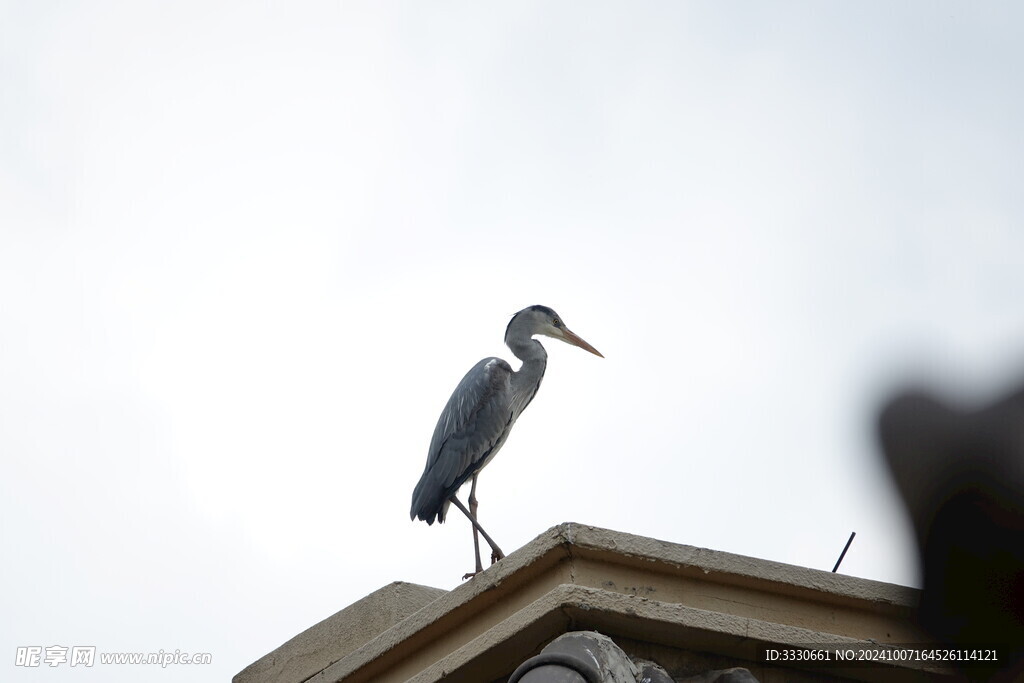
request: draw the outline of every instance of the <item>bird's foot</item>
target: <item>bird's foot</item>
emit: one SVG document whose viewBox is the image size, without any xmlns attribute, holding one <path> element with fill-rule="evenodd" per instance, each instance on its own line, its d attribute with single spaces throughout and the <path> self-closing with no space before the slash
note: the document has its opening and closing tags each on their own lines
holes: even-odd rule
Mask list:
<svg viewBox="0 0 1024 683">
<path fill-rule="evenodd" d="M 506 556 L 499 550 L 497 551 L 492 551 L 491 558 L 492 565 Z"/>
<path fill-rule="evenodd" d="M 462 580 L 464 581 L 474 577 L 475 576 L 481 572 L 477 571 L 474 571 L 476 572 L 470 572 L 463 575 Z"/>
</svg>

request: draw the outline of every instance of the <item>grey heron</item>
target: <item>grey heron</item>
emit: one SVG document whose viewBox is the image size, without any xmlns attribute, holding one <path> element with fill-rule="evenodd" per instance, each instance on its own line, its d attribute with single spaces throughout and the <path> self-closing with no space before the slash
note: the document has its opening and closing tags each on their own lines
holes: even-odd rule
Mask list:
<svg viewBox="0 0 1024 683">
<path fill-rule="evenodd" d="M 600 352 L 566 327 L 560 316 L 550 308 L 535 304 L 513 315 L 506 329 L 504 342 L 523 363 L 519 371 L 513 371 L 508 362 L 496 357 L 483 358 L 461 380 L 441 414 L 431 439 L 424 471 L 413 493 L 410 518 L 426 521 L 430 526 L 435 520 L 444 523 L 450 503 L 454 503 L 469 519 L 472 524 L 477 571 L 465 574 L 467 578 L 483 570 L 479 549 L 478 530 L 492 548 L 492 563 L 504 558 L 504 553 L 478 523 L 476 489 L 478 475 L 503 446 L 514 423 L 536 394 L 546 370 L 547 352 L 534 335 L 548 336 L 579 347 L 603 358 Z M 471 481 L 468 510 L 457 497 L 456 493 L 467 481 Z"/>
</svg>

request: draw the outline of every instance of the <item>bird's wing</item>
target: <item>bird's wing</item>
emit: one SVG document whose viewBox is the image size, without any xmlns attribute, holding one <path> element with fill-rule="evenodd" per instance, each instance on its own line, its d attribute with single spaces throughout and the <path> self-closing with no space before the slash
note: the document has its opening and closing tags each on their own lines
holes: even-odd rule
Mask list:
<svg viewBox="0 0 1024 683">
<path fill-rule="evenodd" d="M 510 377 L 512 370 L 508 363 L 498 358 L 485 358 L 475 365 L 464 377 L 451 396 L 438 421 L 430 445 L 425 469 L 413 495 L 412 517 L 432 518 L 445 500 L 463 484 L 503 442 L 512 418 Z"/>
</svg>

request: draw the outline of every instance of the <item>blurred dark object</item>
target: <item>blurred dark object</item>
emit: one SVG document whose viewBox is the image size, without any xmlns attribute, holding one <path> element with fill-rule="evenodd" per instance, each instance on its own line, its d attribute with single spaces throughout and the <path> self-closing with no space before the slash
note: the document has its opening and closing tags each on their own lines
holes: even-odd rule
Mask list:
<svg viewBox="0 0 1024 683">
<path fill-rule="evenodd" d="M 882 410 L 878 425 L 883 452 L 913 522 L 923 571 L 923 591 L 919 613 L 920 625 L 941 642 L 965 648 L 999 648 L 1001 676 L 1012 680 L 1024 672 L 1024 466 L 1024 387 L 1005 398 L 978 410 L 963 410 L 925 391 L 909 391 L 896 397 Z M 978 669 L 965 667 L 965 674 Z"/>
<path fill-rule="evenodd" d="M 525 661 L 508 677 L 508 683 L 624 683 L 628 681 L 640 681 L 644 683 L 676 683 L 674 679 L 660 666 L 653 662 L 640 660 L 635 662 L 608 636 L 592 631 L 572 631 L 564 634 L 553 640 L 537 655 Z M 725 670 L 708 671 L 699 675 L 683 679 L 679 683 L 758 683 L 758 679 L 746 668 L 732 668 Z"/>
</svg>

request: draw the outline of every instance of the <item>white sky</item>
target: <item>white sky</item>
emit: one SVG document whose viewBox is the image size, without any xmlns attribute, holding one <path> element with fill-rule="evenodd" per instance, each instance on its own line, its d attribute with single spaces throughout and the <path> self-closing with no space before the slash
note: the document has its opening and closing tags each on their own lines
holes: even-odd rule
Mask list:
<svg viewBox="0 0 1024 683">
<path fill-rule="evenodd" d="M 899 380 L 924 374 L 980 396 L 1004 386 L 1022 368 L 1024 263 L 1023 13 L 1016 3 L 404 3 L 0 2 L 0 415 L 2 567 L 0 678 L 29 681 L 223 680 L 308 626 L 395 579 L 452 589 L 473 565 L 469 525 L 455 513 L 443 527 L 408 521 L 409 502 L 438 413 L 464 372 L 487 354 L 511 358 L 501 339 L 510 314 L 532 303 L 552 305 L 606 360 L 552 341 L 544 387 L 480 482 L 481 522 L 508 552 L 558 523 L 568 521 L 829 570 L 851 531 L 858 532 L 842 571 L 903 585 L 917 582 L 907 527 L 878 462 L 872 434 L 873 411 Z M 95 645 L 99 651 L 210 651 L 212 667 L 15 668 L 17 646 Z"/>
</svg>

